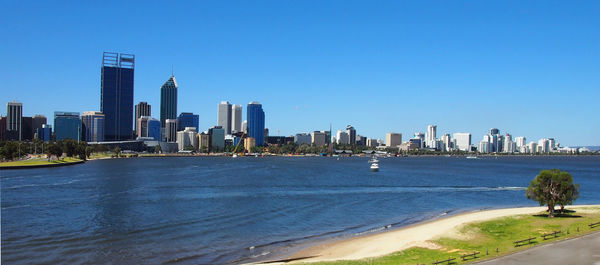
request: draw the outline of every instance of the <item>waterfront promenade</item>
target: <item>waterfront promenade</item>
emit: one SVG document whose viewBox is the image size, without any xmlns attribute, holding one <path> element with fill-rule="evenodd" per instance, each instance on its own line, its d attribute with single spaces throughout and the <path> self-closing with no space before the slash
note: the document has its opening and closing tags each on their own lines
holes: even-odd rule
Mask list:
<svg viewBox="0 0 600 265">
<path fill-rule="evenodd" d="M 600 264 L 600 231 L 595 233 L 576 238 L 544 245 L 506 256 L 484 262 L 474 263 L 481 265 L 510 265 L 514 264 L 545 265 L 561 265 L 565 264 L 594 265 Z"/>
</svg>

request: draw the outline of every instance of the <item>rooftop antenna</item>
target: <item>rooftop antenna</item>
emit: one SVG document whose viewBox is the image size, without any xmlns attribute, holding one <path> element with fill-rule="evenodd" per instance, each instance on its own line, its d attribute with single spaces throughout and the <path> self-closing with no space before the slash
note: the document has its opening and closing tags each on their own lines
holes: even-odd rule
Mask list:
<svg viewBox="0 0 600 265">
<path fill-rule="evenodd" d="M 170 76 L 174 76 L 174 69 L 173 71 L 174 68 L 172 63 L 172 75 Z"/>
</svg>

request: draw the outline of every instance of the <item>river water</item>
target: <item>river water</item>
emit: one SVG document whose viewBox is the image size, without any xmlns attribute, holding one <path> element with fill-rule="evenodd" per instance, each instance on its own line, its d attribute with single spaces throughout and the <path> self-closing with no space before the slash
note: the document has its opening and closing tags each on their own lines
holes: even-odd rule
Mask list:
<svg viewBox="0 0 600 265">
<path fill-rule="evenodd" d="M 450 214 L 480 209 L 538 205 L 525 197 L 525 189 L 541 169 L 557 168 L 568 171 L 581 186 L 581 195 L 575 204 L 600 204 L 600 157 L 488 157 L 467 160 L 463 157 L 410 157 L 381 159 L 379 172 L 369 172 L 368 158 L 285 157 L 251 158 L 203 157 L 145 158 L 90 161 L 84 164 L 67 167 L 0 171 L 1 197 L 1 262 L 7 264 L 236 264 L 281 257 L 306 245 L 324 240 L 380 231 L 386 226 L 398 227 Z"/>
</svg>

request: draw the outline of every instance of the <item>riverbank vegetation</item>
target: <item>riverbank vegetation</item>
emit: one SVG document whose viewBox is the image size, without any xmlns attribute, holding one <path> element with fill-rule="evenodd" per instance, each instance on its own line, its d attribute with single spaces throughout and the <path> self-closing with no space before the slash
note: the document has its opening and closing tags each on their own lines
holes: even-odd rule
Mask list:
<svg viewBox="0 0 600 265">
<path fill-rule="evenodd" d="M 482 222 L 478 222 L 465 224 L 458 228 L 456 232 L 430 241 L 428 248 L 416 247 L 381 257 L 352 261 L 319 262 L 309 264 L 329 265 L 348 264 L 352 265 L 367 264 L 430 264 L 434 262 L 454 258 L 455 263 L 467 263 L 462 261 L 461 256 L 478 252 L 477 258 L 469 260 L 474 262 L 505 255 L 526 249 L 538 245 L 580 236 L 600 230 L 600 226 L 593 227 L 588 224 L 600 222 L 600 207 L 593 207 L 579 208 L 575 211 L 569 209 L 557 214 L 555 218 L 547 218 L 547 213 L 543 212 L 533 215 L 520 215 L 500 218 Z M 516 241 L 527 239 L 535 236 L 530 243 L 515 245 Z M 559 231 L 555 236 L 547 236 L 545 240 L 541 236 Z"/>
</svg>

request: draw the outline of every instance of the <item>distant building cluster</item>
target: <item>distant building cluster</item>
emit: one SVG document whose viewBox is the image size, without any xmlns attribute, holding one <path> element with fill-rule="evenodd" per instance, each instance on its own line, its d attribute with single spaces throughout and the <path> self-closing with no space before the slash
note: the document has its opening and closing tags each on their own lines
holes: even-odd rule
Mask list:
<svg viewBox="0 0 600 265">
<path fill-rule="evenodd" d="M 246 119 L 243 121 L 242 106 L 225 101 L 220 102 L 217 107 L 217 124 L 207 123 L 208 130 L 200 132 L 199 115 L 191 112 L 178 112 L 178 86 L 173 72 L 160 88 L 160 119 L 153 118 L 151 105 L 144 100 L 134 105 L 134 85 L 135 55 L 118 53 L 104 52 L 102 58 L 100 91 L 100 111 L 71 112 L 65 111 L 54 111 L 54 125 L 47 124 L 47 118 L 41 114 L 30 117 L 23 116 L 23 104 L 18 102 L 7 102 L 6 117 L 0 116 L 0 140 L 29 141 L 36 139 L 45 141 L 71 139 L 96 144 L 103 144 L 111 146 L 121 146 L 125 149 L 133 147 L 162 152 L 223 152 L 227 146 L 234 146 L 247 150 L 257 146 L 293 144 L 323 147 L 333 143 L 344 146 L 363 146 L 369 148 L 397 148 L 402 151 L 419 150 L 427 150 L 447 152 L 455 151 L 489 153 L 527 153 L 534 154 L 556 152 L 577 152 L 577 149 L 561 147 L 554 138 L 545 138 L 527 143 L 524 136 L 513 137 L 507 133 L 503 135 L 498 129 L 492 128 L 477 145 L 472 144 L 471 134 L 467 132 L 458 132 L 451 135 L 445 134 L 437 138 L 437 125 L 429 125 L 425 134 L 416 131 L 411 139 L 403 140 L 403 134 L 391 132 L 386 135 L 385 140 L 370 138 L 358 134 L 355 128 L 349 125 L 333 134 L 331 129 L 311 132 L 301 132 L 291 136 L 271 136 L 265 125 L 265 113 L 261 103 L 253 101 L 246 105 Z"/>
</svg>

